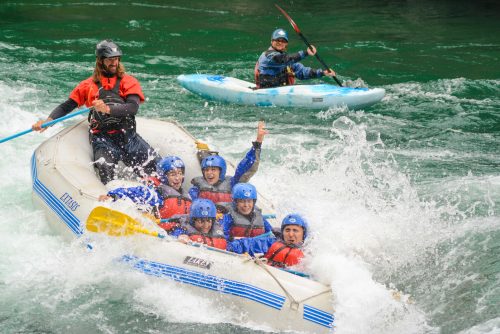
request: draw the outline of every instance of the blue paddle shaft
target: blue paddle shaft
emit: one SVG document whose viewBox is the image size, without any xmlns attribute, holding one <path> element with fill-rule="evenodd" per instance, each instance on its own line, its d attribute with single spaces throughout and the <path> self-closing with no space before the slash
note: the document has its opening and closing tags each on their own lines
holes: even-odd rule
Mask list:
<svg viewBox="0 0 500 334">
<path fill-rule="evenodd" d="M 40 127 L 44 128 L 48 127 L 54 124 L 65 120 L 71 118 L 89 111 L 92 108 L 85 108 L 83 109 L 75 112 L 51 121 L 45 123 Z M 0 143 L 2 143 L 21 136 L 25 134 L 29 133 L 33 131 L 33 129 L 29 129 L 24 131 L 23 131 L 2 139 L 0 139 Z"/>
</svg>

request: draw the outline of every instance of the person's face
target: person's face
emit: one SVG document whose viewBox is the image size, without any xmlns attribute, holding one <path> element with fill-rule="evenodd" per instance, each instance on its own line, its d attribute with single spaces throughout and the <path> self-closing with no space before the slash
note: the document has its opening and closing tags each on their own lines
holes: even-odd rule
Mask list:
<svg viewBox="0 0 500 334">
<path fill-rule="evenodd" d="M 272 44 L 271 44 L 274 49 L 278 51 L 284 51 L 287 49 L 288 43 L 289 42 L 282 38 L 280 38 L 278 39 L 272 40 Z"/>
<path fill-rule="evenodd" d="M 177 190 L 181 188 L 184 176 L 183 170 L 179 169 L 175 169 L 170 171 L 166 174 L 166 175 L 168 182 L 169 185 L 173 188 Z"/>
<path fill-rule="evenodd" d="M 297 245 L 303 242 L 303 238 L 304 232 L 302 227 L 298 225 L 286 225 L 284 229 L 283 230 L 283 239 L 286 245 L 287 244 L 292 244 Z"/>
<path fill-rule="evenodd" d="M 245 215 L 249 215 L 252 211 L 254 207 L 254 200 L 252 199 L 237 199 L 236 201 L 236 205 L 237 211 L 241 214 Z"/>
<path fill-rule="evenodd" d="M 216 184 L 219 180 L 221 171 L 219 167 L 207 167 L 203 169 L 203 174 L 206 181 L 211 185 L 212 185 Z"/>
<path fill-rule="evenodd" d="M 213 221 L 211 218 L 195 218 L 194 221 L 194 225 L 195 229 L 204 234 L 208 234 L 212 227 Z"/>
<path fill-rule="evenodd" d="M 120 60 L 120 57 L 111 57 L 109 58 L 104 58 L 103 61 L 104 68 L 105 68 L 107 72 L 115 74 L 117 72 L 117 68 Z"/>
</svg>

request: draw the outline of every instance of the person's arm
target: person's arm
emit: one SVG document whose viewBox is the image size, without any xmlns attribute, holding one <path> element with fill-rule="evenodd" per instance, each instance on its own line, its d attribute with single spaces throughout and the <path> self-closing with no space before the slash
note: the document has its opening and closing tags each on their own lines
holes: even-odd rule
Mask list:
<svg viewBox="0 0 500 334">
<path fill-rule="evenodd" d="M 227 250 L 233 252 L 240 254 L 247 253 L 252 256 L 258 253 L 266 253 L 270 247 L 277 239 L 273 237 L 268 237 L 266 238 L 243 238 L 232 241 L 227 243 Z"/>
<path fill-rule="evenodd" d="M 38 131 L 42 132 L 46 130 L 46 128 L 42 128 L 43 124 L 53 120 L 57 119 L 66 115 L 76 108 L 78 106 L 77 102 L 76 102 L 70 98 L 56 107 L 47 118 L 48 119 L 42 120 L 40 120 L 31 126 L 34 131 Z"/>
<path fill-rule="evenodd" d="M 117 188 L 109 191 L 107 195 L 111 197 L 115 200 L 119 198 L 127 198 L 131 199 L 134 203 L 139 204 L 148 205 L 152 207 L 159 206 L 163 205 L 163 201 L 161 197 L 155 190 L 148 187 L 142 186 L 136 186 L 138 187 L 121 188 Z"/>
<path fill-rule="evenodd" d="M 270 54 L 269 55 L 272 61 L 278 64 L 286 64 L 295 63 L 300 61 L 305 58 L 308 54 L 307 51 L 305 51 L 301 50 L 301 51 L 294 53 L 286 53 L 274 52 Z"/>
<path fill-rule="evenodd" d="M 193 201 L 197 199 L 198 199 L 199 195 L 199 188 L 195 186 L 192 186 L 188 191 L 189 194 L 192 200 Z"/>
<path fill-rule="evenodd" d="M 271 224 L 266 220 L 268 219 L 263 218 L 264 226 L 265 233 L 270 232 L 272 232 L 273 228 Z"/>
<path fill-rule="evenodd" d="M 294 73 L 296 78 L 303 80 L 314 78 L 319 78 L 323 76 L 324 74 L 322 69 L 314 69 L 305 66 L 300 63 L 297 63 L 292 65 L 292 69 Z"/>
<path fill-rule="evenodd" d="M 237 167 L 234 175 L 231 180 L 231 188 L 235 185 L 240 182 L 248 182 L 258 169 L 260 161 L 261 146 L 265 136 L 269 132 L 265 129 L 265 125 L 264 121 L 259 121 L 257 131 L 257 137 L 255 142 L 252 142 L 252 147 L 245 157 L 240 162 Z"/>
<path fill-rule="evenodd" d="M 135 116 L 137 112 L 139 107 L 140 99 L 139 95 L 133 94 L 127 96 L 124 104 L 111 105 L 107 105 L 103 100 L 99 99 L 92 102 L 94 109 L 99 112 L 104 114 L 108 114 L 113 117 L 118 117 Z"/>
<path fill-rule="evenodd" d="M 226 240 L 230 241 L 230 232 L 233 222 L 232 218 L 230 214 L 224 214 L 222 219 L 221 219 L 220 223 L 223 229 L 224 235 Z"/>
</svg>

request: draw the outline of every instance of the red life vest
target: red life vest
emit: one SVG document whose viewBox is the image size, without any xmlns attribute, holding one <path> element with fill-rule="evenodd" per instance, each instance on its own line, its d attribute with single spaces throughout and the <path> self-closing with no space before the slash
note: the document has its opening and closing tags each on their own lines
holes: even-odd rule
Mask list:
<svg viewBox="0 0 500 334">
<path fill-rule="evenodd" d="M 221 249 L 226 249 L 226 244 L 227 244 L 222 228 L 218 222 L 214 222 L 211 229 L 208 234 L 203 234 L 201 233 L 188 223 L 185 227 L 186 233 L 192 241 L 205 244 L 209 246 Z"/>
<path fill-rule="evenodd" d="M 171 197 L 164 200 L 164 204 L 159 210 L 160 218 L 167 219 L 177 214 L 188 214 L 191 204 L 191 200 L 186 199 L 181 197 Z"/>
<path fill-rule="evenodd" d="M 231 215 L 232 223 L 230 229 L 230 237 L 234 238 L 247 237 L 254 237 L 265 233 L 263 216 L 259 208 L 255 207 L 253 213 L 251 221 L 245 216 L 241 215 L 233 206 L 228 206 L 228 214 Z"/>
<path fill-rule="evenodd" d="M 268 264 L 272 266 L 279 267 L 287 267 L 292 266 L 298 264 L 304 255 L 300 248 L 296 246 L 289 246 L 280 241 L 277 241 L 271 245 L 271 246 L 264 256 L 264 257 L 268 259 Z"/>
<path fill-rule="evenodd" d="M 224 237 L 211 237 L 200 234 L 196 234 L 198 235 L 190 235 L 189 237 L 192 241 L 205 244 L 212 247 L 225 250 L 226 248 L 227 243 Z"/>
<path fill-rule="evenodd" d="M 93 78 L 91 77 L 79 83 L 70 94 L 70 98 L 76 102 L 80 106 L 85 105 L 88 107 L 92 106 L 92 102 L 99 97 L 99 89 L 97 84 L 93 82 Z M 126 74 L 121 78 L 118 91 L 120 96 L 124 99 L 129 95 L 135 94 L 139 96 L 141 102 L 144 102 L 144 95 L 140 85 L 136 78 L 127 74 Z M 117 77 L 107 78 L 103 76 L 100 79 L 103 89 L 108 90 L 112 90 L 117 82 Z"/>
<path fill-rule="evenodd" d="M 184 214 L 188 214 L 191 204 L 191 199 L 188 193 L 181 188 L 181 192 L 180 192 L 169 186 L 164 184 L 162 184 L 157 187 L 157 189 L 160 195 L 163 199 L 163 205 L 159 209 L 160 218 L 166 219 L 170 218 L 174 215 Z"/>
<path fill-rule="evenodd" d="M 210 185 L 201 175 L 200 177 L 196 177 L 190 182 L 199 189 L 199 198 L 208 199 L 215 203 L 225 203 L 232 202 L 230 177 L 226 177 L 221 183 L 220 181 L 214 185 Z"/>
</svg>

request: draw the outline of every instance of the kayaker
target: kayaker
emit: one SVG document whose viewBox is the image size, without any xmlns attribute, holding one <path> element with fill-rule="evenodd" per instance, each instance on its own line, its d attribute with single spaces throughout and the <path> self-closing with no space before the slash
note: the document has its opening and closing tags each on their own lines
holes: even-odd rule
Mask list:
<svg viewBox="0 0 500 334">
<path fill-rule="evenodd" d="M 132 167 L 138 175 L 147 175 L 154 171 L 156 163 L 160 158 L 146 141 L 136 133 L 136 127 L 135 116 L 139 108 L 139 104 L 144 102 L 144 95 L 137 79 L 125 73 L 125 69 L 121 61 L 122 52 L 119 46 L 111 40 L 103 40 L 97 44 L 95 49 L 96 61 L 93 76 L 79 83 L 70 94 L 69 99 L 55 108 L 46 120 L 40 120 L 31 126 L 33 130 L 42 132 L 46 129 L 41 127 L 44 123 L 64 116 L 79 106 L 85 105 L 93 108 L 89 115 L 90 141 L 93 151 L 93 159 L 102 183 L 105 184 L 114 179 L 116 165 L 120 160 L 126 165 Z"/>
<path fill-rule="evenodd" d="M 254 237 L 272 231 L 272 227 L 268 221 L 263 217 L 261 209 L 256 207 L 257 193 L 256 187 L 249 183 L 238 183 L 233 187 L 232 194 L 232 205 L 228 206 L 227 207 L 228 212 L 225 214 L 220 222 L 223 227 L 224 233 L 227 240 L 232 240 L 236 238 L 249 237 Z"/>
<path fill-rule="evenodd" d="M 264 137 L 268 132 L 265 128 L 265 123 L 261 120 L 258 124 L 256 141 L 252 142 L 252 147 L 238 165 L 234 176 L 226 176 L 226 163 L 224 159 L 217 154 L 206 156 L 201 162 L 202 176 L 195 177 L 191 180 L 192 186 L 189 191 L 192 199 L 203 198 L 209 199 L 218 205 L 222 205 L 232 202 L 231 195 L 232 189 L 238 182 L 247 182 L 254 175 L 257 170 L 259 165 L 261 148 Z"/>
<path fill-rule="evenodd" d="M 291 54 L 287 53 L 288 41 L 288 34 L 285 30 L 280 28 L 275 30 L 272 34 L 271 39 L 271 45 L 268 50 L 262 53 L 257 62 L 254 69 L 256 88 L 268 88 L 295 84 L 295 78 L 302 80 L 314 78 L 318 78 L 324 76 L 336 76 L 335 71 L 331 71 L 306 67 L 299 62 L 308 56 L 314 56 L 316 53 L 316 49 L 314 46 Z"/>
<path fill-rule="evenodd" d="M 111 199 L 116 200 L 120 198 L 128 198 L 138 205 L 147 206 L 146 211 L 151 211 L 155 214 L 156 218 L 168 219 L 175 215 L 184 214 L 188 214 L 191 203 L 191 198 L 188 192 L 182 188 L 185 172 L 185 165 L 181 158 L 174 156 L 168 156 L 163 158 L 157 163 L 156 176 L 150 177 L 145 180 L 147 184 L 140 186 L 124 188 L 118 188 L 110 191 L 105 195 L 99 197 L 100 201 Z M 166 229 L 170 229 L 171 223 L 160 223 L 159 225 Z"/>
<path fill-rule="evenodd" d="M 283 220 L 281 226 L 281 237 L 278 239 L 274 237 L 266 237 L 244 238 L 228 242 L 226 250 L 241 254 L 246 253 L 252 256 L 263 253 L 269 265 L 277 267 L 288 267 L 297 265 L 304 256 L 302 249 L 303 243 L 307 236 L 307 223 L 299 214 L 289 214 Z"/>
<path fill-rule="evenodd" d="M 195 242 L 204 244 L 221 249 L 226 249 L 226 240 L 221 225 L 216 220 L 217 211 L 213 202 L 206 199 L 198 199 L 193 201 L 189 216 L 185 215 L 179 218 L 180 221 L 177 226 L 173 228 L 169 234 L 178 237 L 178 240 L 184 243 L 188 243 Z"/>
</svg>

